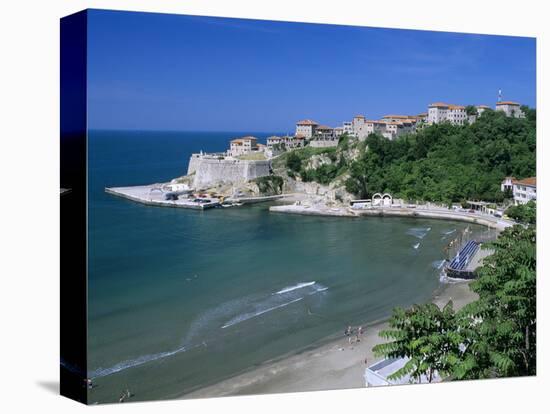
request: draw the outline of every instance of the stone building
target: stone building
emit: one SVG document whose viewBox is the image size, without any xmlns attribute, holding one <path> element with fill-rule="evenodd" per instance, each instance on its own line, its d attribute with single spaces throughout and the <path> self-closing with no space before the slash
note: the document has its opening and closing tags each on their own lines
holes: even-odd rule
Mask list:
<svg viewBox="0 0 550 414">
<path fill-rule="evenodd" d="M 316 128 L 315 136 L 309 143 L 310 146 L 315 147 L 334 147 L 338 145 L 339 138 L 334 132 L 333 128 L 323 125 L 321 125 Z"/>
<path fill-rule="evenodd" d="M 344 122 L 343 122 L 342 126 L 344 133 L 350 136 L 354 136 L 354 134 L 352 122 L 348 121 Z"/>
<path fill-rule="evenodd" d="M 237 139 L 233 139 L 230 143 L 229 155 L 236 157 L 247 154 L 253 151 L 259 151 L 257 140 L 257 138 L 250 136 L 245 136 Z"/>
<path fill-rule="evenodd" d="M 312 138 L 315 134 L 315 132 L 319 124 L 316 122 L 312 120 L 308 119 L 300 121 L 299 120 L 296 124 L 296 130 L 295 135 L 298 136 L 302 136 L 308 139 Z"/>
<path fill-rule="evenodd" d="M 477 115 L 479 116 L 484 112 L 492 109 L 489 106 L 485 105 L 477 105 L 476 107 Z"/>
<path fill-rule="evenodd" d="M 463 125 L 468 122 L 468 118 L 466 112 L 465 106 L 450 104 L 448 104 L 441 102 L 429 104 L 428 111 L 427 123 L 431 125 L 440 123 L 445 122 L 449 122 L 455 125 Z"/>
<path fill-rule="evenodd" d="M 522 110 L 521 112 L 520 104 L 516 102 L 510 101 L 502 101 L 496 103 L 496 111 L 501 111 L 505 113 L 509 117 L 522 118 L 526 117 Z"/>
<path fill-rule="evenodd" d="M 323 125 L 321 125 L 317 126 L 314 137 L 315 136 L 316 139 L 333 139 L 334 137 L 334 131 L 331 127 Z"/>
</svg>

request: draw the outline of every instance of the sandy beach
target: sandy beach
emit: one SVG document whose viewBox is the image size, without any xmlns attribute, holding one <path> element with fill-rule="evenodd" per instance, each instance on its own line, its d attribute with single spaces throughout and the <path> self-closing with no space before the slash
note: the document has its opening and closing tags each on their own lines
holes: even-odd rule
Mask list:
<svg viewBox="0 0 550 414">
<path fill-rule="evenodd" d="M 359 341 L 350 345 L 342 327 L 342 334 L 340 339 L 333 340 L 318 347 L 275 361 L 267 362 L 260 367 L 215 384 L 184 395 L 181 398 L 204 398 L 224 396 L 292 392 L 296 392 L 359 388 L 365 386 L 363 376 L 366 367 L 381 359 L 374 356 L 372 352 L 373 346 L 383 341 L 378 335 L 379 330 L 387 328 L 387 321 L 364 326 L 365 330 Z M 451 299 L 454 304 L 454 308 L 458 309 L 477 298 L 476 294 L 470 291 L 469 282 L 445 283 L 433 297 L 433 302 L 442 308 Z"/>
</svg>

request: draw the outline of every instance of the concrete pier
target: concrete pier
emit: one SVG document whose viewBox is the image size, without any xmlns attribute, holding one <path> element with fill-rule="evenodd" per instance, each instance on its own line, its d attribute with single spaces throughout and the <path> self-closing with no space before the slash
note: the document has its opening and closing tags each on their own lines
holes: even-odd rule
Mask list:
<svg viewBox="0 0 550 414">
<path fill-rule="evenodd" d="M 364 209 L 355 209 L 347 207 L 335 207 L 331 208 L 321 205 L 294 205 L 275 206 L 270 207 L 270 211 L 276 212 L 309 215 L 335 216 L 346 217 L 366 217 L 370 216 L 387 217 L 399 217 L 426 218 L 452 220 L 465 222 L 487 226 L 501 231 L 515 224 L 513 221 L 496 217 L 486 214 L 463 212 L 446 209 L 432 208 L 426 208 L 420 205 L 416 208 L 394 207 L 387 207 Z"/>
<path fill-rule="evenodd" d="M 157 185 L 145 185 L 143 186 L 119 187 L 105 188 L 105 192 L 120 197 L 124 198 L 144 204 L 154 206 L 177 208 L 183 208 L 199 210 L 203 210 L 215 207 L 221 204 L 219 199 L 213 198 L 208 202 L 198 202 L 191 198 L 183 198 L 176 200 L 164 200 L 164 193 L 158 190 L 159 186 Z"/>
</svg>

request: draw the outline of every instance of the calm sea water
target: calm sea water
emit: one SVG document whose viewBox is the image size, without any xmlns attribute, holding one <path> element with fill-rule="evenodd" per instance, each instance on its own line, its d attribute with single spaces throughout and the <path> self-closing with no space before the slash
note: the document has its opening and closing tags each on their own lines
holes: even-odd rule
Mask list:
<svg viewBox="0 0 550 414">
<path fill-rule="evenodd" d="M 445 257 L 443 247 L 465 224 L 433 220 L 385 218 L 342 219 L 286 215 L 269 213 L 267 205 L 199 211 L 145 206 L 106 194 L 104 186 L 121 186 L 163 182 L 186 173 L 189 154 L 200 151 L 222 151 L 237 133 L 143 132 L 91 131 L 89 142 L 89 371 L 97 386 L 90 393 L 91 402 L 113 402 L 126 388 L 135 394 L 134 400 L 171 398 L 226 378 L 283 355 L 300 350 L 342 333 L 345 327 L 387 317 L 393 307 L 428 301 L 438 285 L 441 260 Z M 255 134 L 261 138 L 272 134 Z"/>
</svg>

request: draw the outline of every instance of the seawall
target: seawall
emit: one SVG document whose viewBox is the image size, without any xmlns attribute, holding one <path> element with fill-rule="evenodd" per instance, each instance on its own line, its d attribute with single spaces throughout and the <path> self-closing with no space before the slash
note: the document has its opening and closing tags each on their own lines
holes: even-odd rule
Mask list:
<svg viewBox="0 0 550 414">
<path fill-rule="evenodd" d="M 194 174 L 193 183 L 193 187 L 198 188 L 209 186 L 218 183 L 242 183 L 262 176 L 266 176 L 270 174 L 271 166 L 269 160 L 241 160 L 232 158 L 211 156 L 202 156 L 198 154 L 193 154 L 190 159 L 188 169 L 188 175 Z"/>
<path fill-rule="evenodd" d="M 299 205 L 270 206 L 270 211 L 275 212 L 308 215 L 328 216 L 351 217 L 373 216 L 382 217 L 400 217 L 423 218 L 439 219 L 455 221 L 459 221 L 486 226 L 501 231 L 515 224 L 514 222 L 496 217 L 474 213 L 467 213 L 445 210 L 421 208 L 417 209 L 391 208 L 382 208 L 358 210 L 344 207 L 331 208 L 315 206 Z"/>
</svg>

